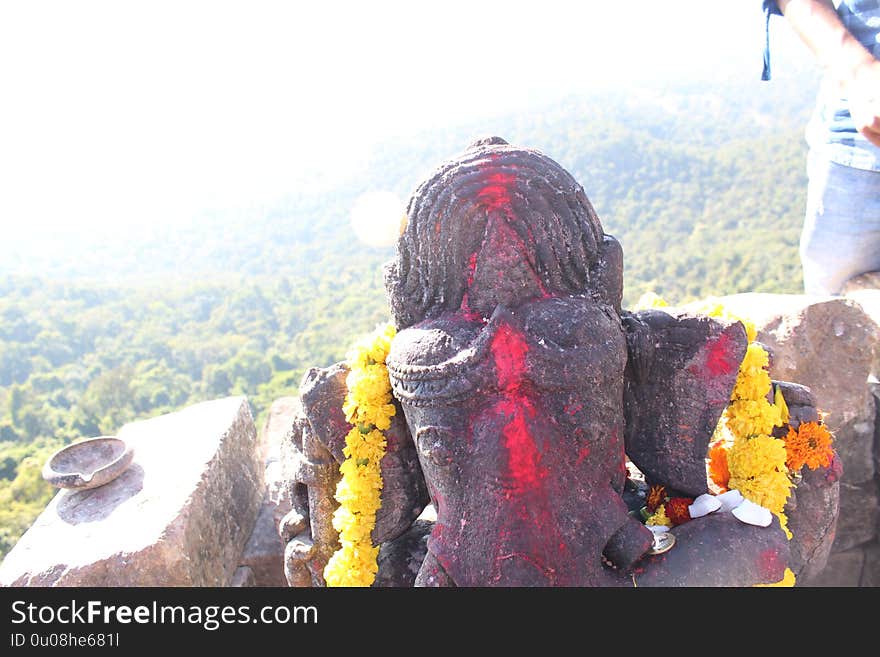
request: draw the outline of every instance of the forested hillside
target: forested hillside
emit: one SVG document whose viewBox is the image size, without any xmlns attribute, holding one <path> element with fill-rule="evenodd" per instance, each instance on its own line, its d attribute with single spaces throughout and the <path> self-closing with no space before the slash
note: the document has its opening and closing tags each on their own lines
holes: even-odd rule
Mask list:
<svg viewBox="0 0 880 657">
<path fill-rule="evenodd" d="M 538 148 L 568 168 L 583 185 L 606 229 L 624 244 L 627 305 L 650 289 L 673 301 L 745 291 L 797 292 L 801 286 L 797 249 L 805 183 L 802 132 L 813 88 L 810 80 L 793 80 L 743 89 L 727 85 L 642 89 L 566 99 L 490 121 L 444 128 L 384 143 L 359 174 L 292 190 L 290 196 L 259 207 L 215 212 L 180 230 L 144 228 L 135 235 L 82 235 L 78 241 L 53 241 L 50 235 L 36 247 L 0 242 L 0 557 L 9 549 L 52 495 L 38 474 L 48 452 L 79 437 L 113 433 L 126 421 L 175 409 L 195 401 L 246 393 L 259 417 L 275 397 L 292 393 L 308 365 L 325 366 L 342 357 L 351 340 L 387 317 L 379 268 L 393 250 L 364 247 L 354 239 L 347 216 L 355 197 L 371 189 L 390 189 L 405 198 L 429 169 L 479 136 L 497 133 L 513 143 Z"/>
</svg>

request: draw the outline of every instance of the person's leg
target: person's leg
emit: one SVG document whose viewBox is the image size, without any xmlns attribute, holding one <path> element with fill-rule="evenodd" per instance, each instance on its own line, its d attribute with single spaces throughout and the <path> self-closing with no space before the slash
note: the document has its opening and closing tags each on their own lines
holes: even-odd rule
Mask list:
<svg viewBox="0 0 880 657">
<path fill-rule="evenodd" d="M 800 253 L 803 270 L 805 292 L 809 294 L 836 295 L 847 280 L 862 273 L 880 270 L 880 173 L 845 167 L 823 159 L 812 152 L 808 159 L 808 172 L 809 180 L 806 215 L 800 242 Z"/>
</svg>

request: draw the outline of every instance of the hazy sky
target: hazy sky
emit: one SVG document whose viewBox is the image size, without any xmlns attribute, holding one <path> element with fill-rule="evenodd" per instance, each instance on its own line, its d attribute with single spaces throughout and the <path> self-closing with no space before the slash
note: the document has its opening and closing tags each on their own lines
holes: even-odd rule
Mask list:
<svg viewBox="0 0 880 657">
<path fill-rule="evenodd" d="M 758 0 L 515 1 L 307 2 L 102 2 L 28 2 L 0 3 L 0 222 L 7 240 L 34 230 L 54 232 L 149 221 L 183 221 L 203 209 L 255 202 L 295 191 L 293 184 L 299 170 L 356 162 L 372 141 L 433 125 L 486 115 L 612 82 L 628 86 L 674 78 L 705 77 L 709 71 L 743 70 L 758 79 L 763 23 Z"/>
</svg>

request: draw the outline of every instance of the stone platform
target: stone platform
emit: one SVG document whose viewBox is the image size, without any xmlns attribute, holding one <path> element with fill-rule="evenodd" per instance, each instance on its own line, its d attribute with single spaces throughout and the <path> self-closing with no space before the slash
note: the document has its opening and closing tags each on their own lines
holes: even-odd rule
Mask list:
<svg viewBox="0 0 880 657">
<path fill-rule="evenodd" d="M 228 586 L 251 533 L 263 493 L 263 464 L 258 452 L 256 431 L 246 398 L 232 397 L 194 405 L 181 411 L 124 426 L 117 435 L 134 446 L 134 462 L 120 477 L 104 486 L 85 491 L 61 490 L 0 565 L 0 586 Z"/>
</svg>

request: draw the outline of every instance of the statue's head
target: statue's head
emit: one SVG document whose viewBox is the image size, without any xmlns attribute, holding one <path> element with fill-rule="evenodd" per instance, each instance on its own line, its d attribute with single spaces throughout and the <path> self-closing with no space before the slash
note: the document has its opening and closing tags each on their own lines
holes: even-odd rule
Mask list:
<svg viewBox="0 0 880 657">
<path fill-rule="evenodd" d="M 407 224 L 398 243 L 398 257 L 386 267 L 386 284 L 390 305 L 399 329 L 448 312 L 460 312 L 470 317 L 487 319 L 499 305 L 512 309 L 531 299 L 564 296 L 592 296 L 619 309 L 622 292 L 622 254 L 618 242 L 604 233 L 598 217 L 580 184 L 560 165 L 538 151 L 514 147 L 496 136 L 472 143 L 464 153 L 440 166 L 434 173 L 418 186 L 407 205 Z"/>
</svg>

